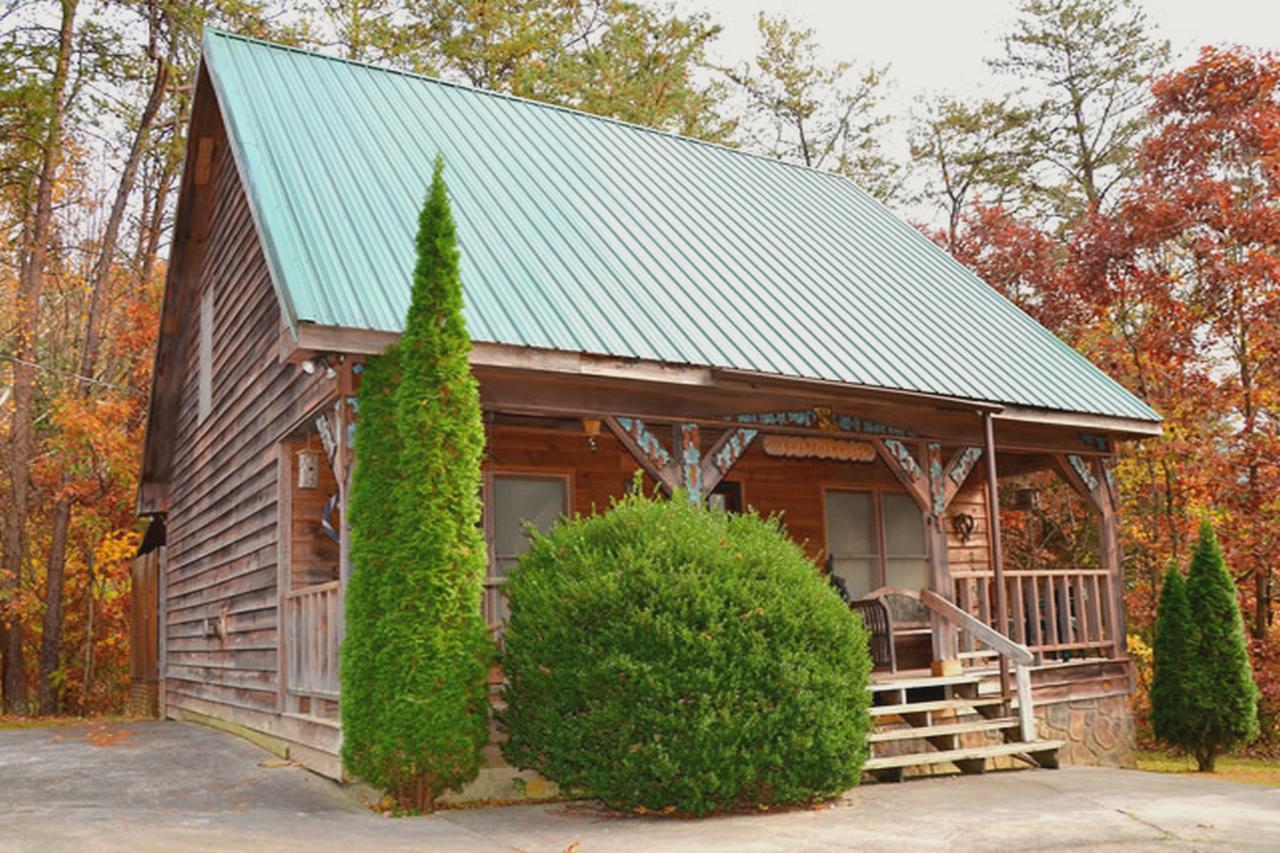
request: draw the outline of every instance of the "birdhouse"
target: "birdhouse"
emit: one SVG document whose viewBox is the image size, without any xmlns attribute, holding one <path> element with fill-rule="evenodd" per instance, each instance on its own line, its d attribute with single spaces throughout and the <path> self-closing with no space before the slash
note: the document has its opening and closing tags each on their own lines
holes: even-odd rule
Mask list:
<svg viewBox="0 0 1280 853">
<path fill-rule="evenodd" d="M 305 449 L 297 452 L 297 473 L 299 489 L 315 489 L 318 485 L 320 456 L 318 451 L 310 449 Z"/>
</svg>

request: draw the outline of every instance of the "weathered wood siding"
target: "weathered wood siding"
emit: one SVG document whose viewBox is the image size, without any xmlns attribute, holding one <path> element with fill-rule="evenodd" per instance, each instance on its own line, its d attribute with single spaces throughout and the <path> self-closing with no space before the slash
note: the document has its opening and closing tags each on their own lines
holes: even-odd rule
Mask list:
<svg viewBox="0 0 1280 853">
<path fill-rule="evenodd" d="M 203 263 L 179 286 L 199 288 L 188 304 L 199 305 L 209 292 L 213 307 L 211 395 L 209 416 L 199 420 L 199 322 L 196 316 L 182 318 L 181 388 L 169 486 L 168 543 L 166 582 L 166 698 L 169 715 L 191 712 L 263 731 L 297 743 L 299 751 L 315 750 L 328 756 L 337 753 L 338 733 L 334 727 L 280 717 L 278 670 L 277 505 L 277 441 L 327 393 L 321 377 L 280 362 L 277 350 L 282 316 L 236 169 L 223 143 L 215 162 L 212 226 Z"/>
</svg>

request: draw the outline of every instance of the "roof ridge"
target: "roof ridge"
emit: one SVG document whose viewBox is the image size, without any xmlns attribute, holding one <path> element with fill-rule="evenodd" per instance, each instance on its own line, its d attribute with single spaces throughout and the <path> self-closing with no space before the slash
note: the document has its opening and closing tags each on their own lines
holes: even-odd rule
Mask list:
<svg viewBox="0 0 1280 853">
<path fill-rule="evenodd" d="M 214 27 L 206 27 L 203 32 L 203 39 L 216 36 L 299 54 L 305 56 L 398 75 L 478 94 L 562 112 L 627 128 L 756 159 L 801 170 L 806 173 L 846 183 L 874 199 L 870 194 L 848 176 L 721 143 L 690 136 L 609 116 L 600 115 L 577 108 L 508 93 L 386 65 L 339 56 L 319 51 L 231 32 Z"/>
</svg>

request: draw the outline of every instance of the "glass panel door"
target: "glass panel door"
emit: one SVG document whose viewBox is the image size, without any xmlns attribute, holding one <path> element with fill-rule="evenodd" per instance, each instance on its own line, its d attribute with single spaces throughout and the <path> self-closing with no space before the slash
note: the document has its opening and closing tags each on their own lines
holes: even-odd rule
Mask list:
<svg viewBox="0 0 1280 853">
<path fill-rule="evenodd" d="M 826 495 L 827 546 L 832 559 L 832 572 L 845 581 L 851 598 L 860 598 L 880 586 L 880 552 L 873 492 L 829 491 Z"/>
<path fill-rule="evenodd" d="M 526 526 L 530 525 L 545 533 L 568 511 L 568 482 L 566 478 L 499 474 L 492 477 L 492 491 L 488 505 L 492 560 L 486 585 L 485 616 L 489 625 L 499 623 L 506 617 L 505 600 L 501 593 L 501 585 L 522 554 L 528 550 L 529 542 Z"/>
<path fill-rule="evenodd" d="M 929 585 L 929 572 L 922 514 L 916 502 L 908 494 L 887 492 L 881 496 L 885 530 L 887 586 L 914 590 L 919 590 Z"/>
</svg>

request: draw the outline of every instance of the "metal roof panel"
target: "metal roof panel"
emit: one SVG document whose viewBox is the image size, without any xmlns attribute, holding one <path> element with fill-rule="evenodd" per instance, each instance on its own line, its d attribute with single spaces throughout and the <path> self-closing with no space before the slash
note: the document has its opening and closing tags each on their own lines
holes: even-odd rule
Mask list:
<svg viewBox="0 0 1280 853">
<path fill-rule="evenodd" d="M 203 52 L 289 321 L 398 332 L 408 303 L 417 217 L 437 153 L 443 153 L 459 240 L 466 318 L 474 340 L 843 382 L 1030 407 L 1157 421 L 1155 412 L 874 199 L 843 177 L 573 110 L 208 30 Z"/>
</svg>

